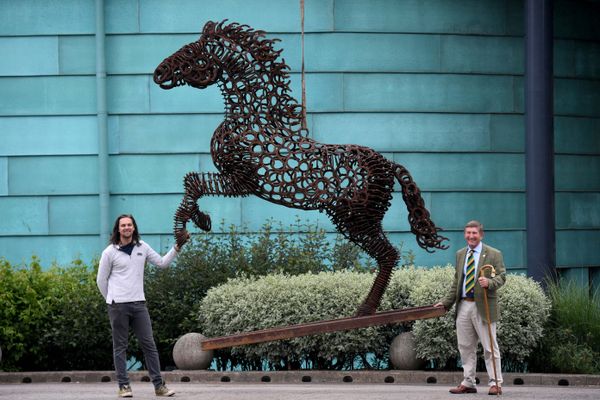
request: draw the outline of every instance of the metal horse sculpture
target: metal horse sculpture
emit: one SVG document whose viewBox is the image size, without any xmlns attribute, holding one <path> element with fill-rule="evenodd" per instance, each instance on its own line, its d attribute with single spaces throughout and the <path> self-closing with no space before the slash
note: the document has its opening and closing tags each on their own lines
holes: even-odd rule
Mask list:
<svg viewBox="0 0 600 400">
<path fill-rule="evenodd" d="M 448 248 L 442 242 L 448 238 L 438 235 L 439 228 L 432 222 L 418 188 L 406 168 L 387 159 L 372 149 L 358 145 L 324 144 L 313 141 L 301 127 L 302 107 L 290 96 L 288 66 L 279 57 L 282 50 L 273 50 L 274 40 L 265 39 L 265 33 L 237 23 L 226 23 L 207 22 L 199 40 L 185 46 L 162 62 L 154 71 L 154 81 L 164 90 L 187 84 L 199 90 L 217 83 L 225 100 L 225 119 L 216 129 L 211 141 L 211 155 L 219 173 L 188 173 L 184 179 L 185 195 L 175 214 L 174 232 L 177 243 L 183 244 L 187 239 L 186 223 L 191 219 L 201 230 L 210 231 L 211 218 L 199 209 L 197 200 L 206 195 L 239 196 L 255 195 L 271 202 L 293 208 L 326 212 L 341 233 L 376 260 L 379 270 L 369 294 L 358 310 L 358 316 L 375 313 L 400 255 L 389 241 L 382 228 L 382 218 L 389 207 L 395 180 L 400 183 L 411 229 L 420 247 L 428 251 Z"/>
</svg>

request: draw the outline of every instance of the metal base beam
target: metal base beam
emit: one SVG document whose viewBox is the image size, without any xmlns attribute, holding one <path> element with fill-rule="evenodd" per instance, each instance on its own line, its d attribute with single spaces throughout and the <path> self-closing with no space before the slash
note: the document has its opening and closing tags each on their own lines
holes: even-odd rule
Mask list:
<svg viewBox="0 0 600 400">
<path fill-rule="evenodd" d="M 387 311 L 365 316 L 359 316 L 330 320 L 320 321 L 289 326 L 271 328 L 262 330 L 214 338 L 209 338 L 202 341 L 201 346 L 202 350 L 211 350 L 251 344 L 311 335 L 339 331 L 355 329 L 378 325 L 384 325 L 408 321 L 438 317 L 443 315 L 447 312 L 442 308 L 437 308 L 432 306 L 426 306 Z"/>
</svg>

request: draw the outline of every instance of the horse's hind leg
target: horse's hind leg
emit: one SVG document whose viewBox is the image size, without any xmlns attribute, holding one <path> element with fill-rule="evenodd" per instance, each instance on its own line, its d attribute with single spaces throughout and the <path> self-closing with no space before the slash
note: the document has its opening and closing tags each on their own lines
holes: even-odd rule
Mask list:
<svg viewBox="0 0 600 400">
<path fill-rule="evenodd" d="M 360 247 L 371 257 L 376 260 L 379 272 L 376 276 L 373 284 L 368 295 L 357 311 L 357 316 L 368 315 L 375 313 L 380 303 L 382 297 L 389 283 L 393 270 L 399 259 L 399 252 L 389 241 L 383 231 L 381 224 L 381 216 L 357 210 L 351 215 L 344 209 L 341 209 L 337 212 L 331 214 L 333 221 L 341 232 L 352 242 L 356 244 Z"/>
<path fill-rule="evenodd" d="M 399 259 L 399 255 L 398 251 L 389 241 L 383 232 L 382 228 L 378 226 L 375 231 L 370 233 L 359 245 L 371 256 L 377 261 L 379 271 L 376 277 L 368 295 L 357 311 L 357 316 L 368 315 L 375 313 L 380 304 L 383 295 L 389 283 L 393 271 Z"/>
</svg>

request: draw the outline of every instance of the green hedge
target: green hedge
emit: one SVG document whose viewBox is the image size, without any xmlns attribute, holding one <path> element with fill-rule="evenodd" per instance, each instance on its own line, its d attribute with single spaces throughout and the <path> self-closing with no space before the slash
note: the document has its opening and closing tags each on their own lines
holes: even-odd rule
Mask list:
<svg viewBox="0 0 600 400">
<path fill-rule="evenodd" d="M 351 272 L 323 272 L 318 274 L 306 274 L 293 277 L 281 274 L 258 278 L 235 279 L 223 285 L 210 290 L 198 308 L 198 330 L 209 337 L 220 336 L 272 327 L 352 316 L 372 285 L 374 274 Z M 308 368 L 343 369 L 353 368 L 357 361 L 366 367 L 386 365 L 390 341 L 403 329 L 411 329 L 412 322 L 401 326 L 388 326 L 367 328 L 233 348 L 216 353 L 220 368 L 236 367 L 252 370 L 267 368 L 271 369 Z M 508 365 L 522 365 L 542 336 L 544 322 L 548 316 L 550 303 L 539 286 L 530 279 L 520 276 L 510 275 L 499 296 L 499 306 L 501 310 L 501 321 L 498 325 L 498 335 L 504 362 Z M 404 268 L 395 272 L 383 299 L 380 310 L 394 309 L 434 304 L 448 290 L 453 274 L 453 267 L 431 268 Z M 453 311 L 440 318 L 416 321 L 413 326 L 419 355 L 435 362 L 439 368 L 457 360 L 457 350 Z M 364 357 L 368 352 L 374 356 L 374 362 L 370 362 Z"/>
<path fill-rule="evenodd" d="M 1 366 L 3 370 L 34 370 L 112 369 L 112 340 L 104 301 L 98 291 L 95 284 L 96 271 L 77 262 L 64 268 L 53 266 L 47 271 L 42 270 L 38 259 L 34 257 L 28 266 L 12 267 L 5 259 L 0 259 L 0 341 L 3 351 L 3 357 Z"/>
<path fill-rule="evenodd" d="M 177 339 L 196 325 L 192 311 L 210 288 L 237 276 L 261 276 L 277 271 L 295 274 L 335 269 L 367 270 L 371 265 L 359 261 L 360 253 L 357 247 L 338 237 L 333 241 L 328 240 L 323 229 L 299 221 L 287 227 L 279 226 L 275 228 L 268 221 L 259 233 L 250 233 L 233 226 L 226 229 L 221 225 L 220 233 L 195 235 L 170 268 L 164 269 L 149 267 L 145 275 L 145 291 L 155 337 L 163 369 L 173 368 L 172 349 Z M 97 260 L 90 267 L 77 260 L 70 265 L 52 267 L 44 272 L 37 257 L 33 257 L 29 265 L 12 266 L 6 259 L 0 259 L 0 343 L 3 351 L 1 370 L 29 370 L 112 369 L 112 340 L 105 303 L 96 286 Z M 132 333 L 128 354 L 143 362 L 143 355 Z"/>
<path fill-rule="evenodd" d="M 268 223 L 259 234 L 249 234 L 232 227 L 220 234 L 197 235 L 179 257 L 175 266 L 164 270 L 150 268 L 146 275 L 145 288 L 163 368 L 172 367 L 172 348 L 178 337 L 188 332 L 197 331 L 213 336 L 274 326 L 353 315 L 372 283 L 374 268 L 369 259 L 364 259 L 356 247 L 339 238 L 332 242 L 328 241 L 323 231 L 311 226 L 298 223 L 290 228 L 276 230 Z M 36 257 L 28 265 L 14 266 L 0 258 L 0 342 L 3 352 L 1 370 L 112 370 L 112 341 L 105 303 L 95 285 L 97 262 L 87 266 L 78 261 L 43 271 Z M 509 275 L 507 283 L 500 291 L 501 318 L 498 333 L 505 369 L 535 372 L 600 373 L 600 291 L 590 296 L 589 288 L 563 283 L 549 288 L 553 306 L 550 318 L 545 322 L 550 304 L 537 284 L 522 276 Z M 458 360 L 453 317 L 451 313 L 443 317 L 399 326 L 380 327 L 272 343 L 217 352 L 218 368 L 351 368 L 357 366 L 380 368 L 387 364 L 387 343 L 403 329 L 413 329 L 416 335 L 419 354 L 431 360 L 434 368 L 456 369 Z M 446 293 L 452 274 L 452 267 L 400 268 L 394 274 L 382 304 L 384 309 L 396 309 L 434 303 Z M 130 354 L 143 359 L 136 342 L 132 340 Z M 412 254 L 403 254 L 403 265 L 411 262 Z"/>
<path fill-rule="evenodd" d="M 53 275 L 43 273 L 38 262 L 34 258 L 29 269 L 21 269 L 13 270 L 8 262 L 0 259 L 0 344 L 3 348 L 3 369 L 8 370 L 15 369 L 20 360 L 28 366 L 35 358 L 46 359 L 42 346 L 39 341 L 39 332 L 44 330 L 51 321 L 49 315 L 59 301 L 53 288 L 55 284 Z"/>
</svg>

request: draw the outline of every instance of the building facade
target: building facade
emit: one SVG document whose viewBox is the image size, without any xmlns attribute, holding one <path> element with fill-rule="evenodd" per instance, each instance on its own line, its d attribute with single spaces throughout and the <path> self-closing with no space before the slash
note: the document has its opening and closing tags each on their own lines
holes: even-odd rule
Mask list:
<svg viewBox="0 0 600 400">
<path fill-rule="evenodd" d="M 119 213 L 134 213 L 144 239 L 160 250 L 172 244 L 172 217 L 182 195 L 182 177 L 189 171 L 214 171 L 209 149 L 211 134 L 222 120 L 223 102 L 216 86 L 202 91 L 187 87 L 165 92 L 152 82 L 152 73 L 162 59 L 198 37 L 205 21 L 227 19 L 267 31 L 269 37 L 279 37 L 284 59 L 290 65 L 293 94 L 300 101 L 300 8 L 298 0 L 204 1 L 95 0 L 0 0 L 0 256 L 18 265 L 37 255 L 45 266 L 55 261 L 64 264 L 78 257 L 89 263 L 103 248 L 99 194 L 101 187 L 98 90 L 102 80 L 96 69 L 97 3 L 104 14 L 104 46 L 108 149 L 107 180 L 110 224 Z M 419 248 L 409 231 L 406 209 L 398 192 L 383 223 L 393 242 L 413 250 L 419 266 L 452 263 L 454 251 L 463 245 L 462 228 L 467 219 L 480 219 L 486 227 L 486 241 L 504 251 L 509 272 L 526 272 L 524 80 L 524 5 L 522 0 L 371 0 L 306 0 L 305 51 L 307 108 L 310 136 L 324 143 L 351 143 L 369 146 L 408 168 L 422 192 L 433 219 L 450 239 L 450 249 L 429 254 Z M 600 284 L 600 127 L 600 26 L 596 24 L 600 1 L 555 1 L 554 32 L 554 114 L 556 261 L 560 270 L 584 283 L 589 279 Z M 215 227 L 221 221 L 258 230 L 269 217 L 286 225 L 299 218 L 317 223 L 334 235 L 334 227 L 322 214 L 284 208 L 253 197 L 228 199 L 211 197 L 201 199 L 201 208 L 209 211 Z"/>
</svg>

